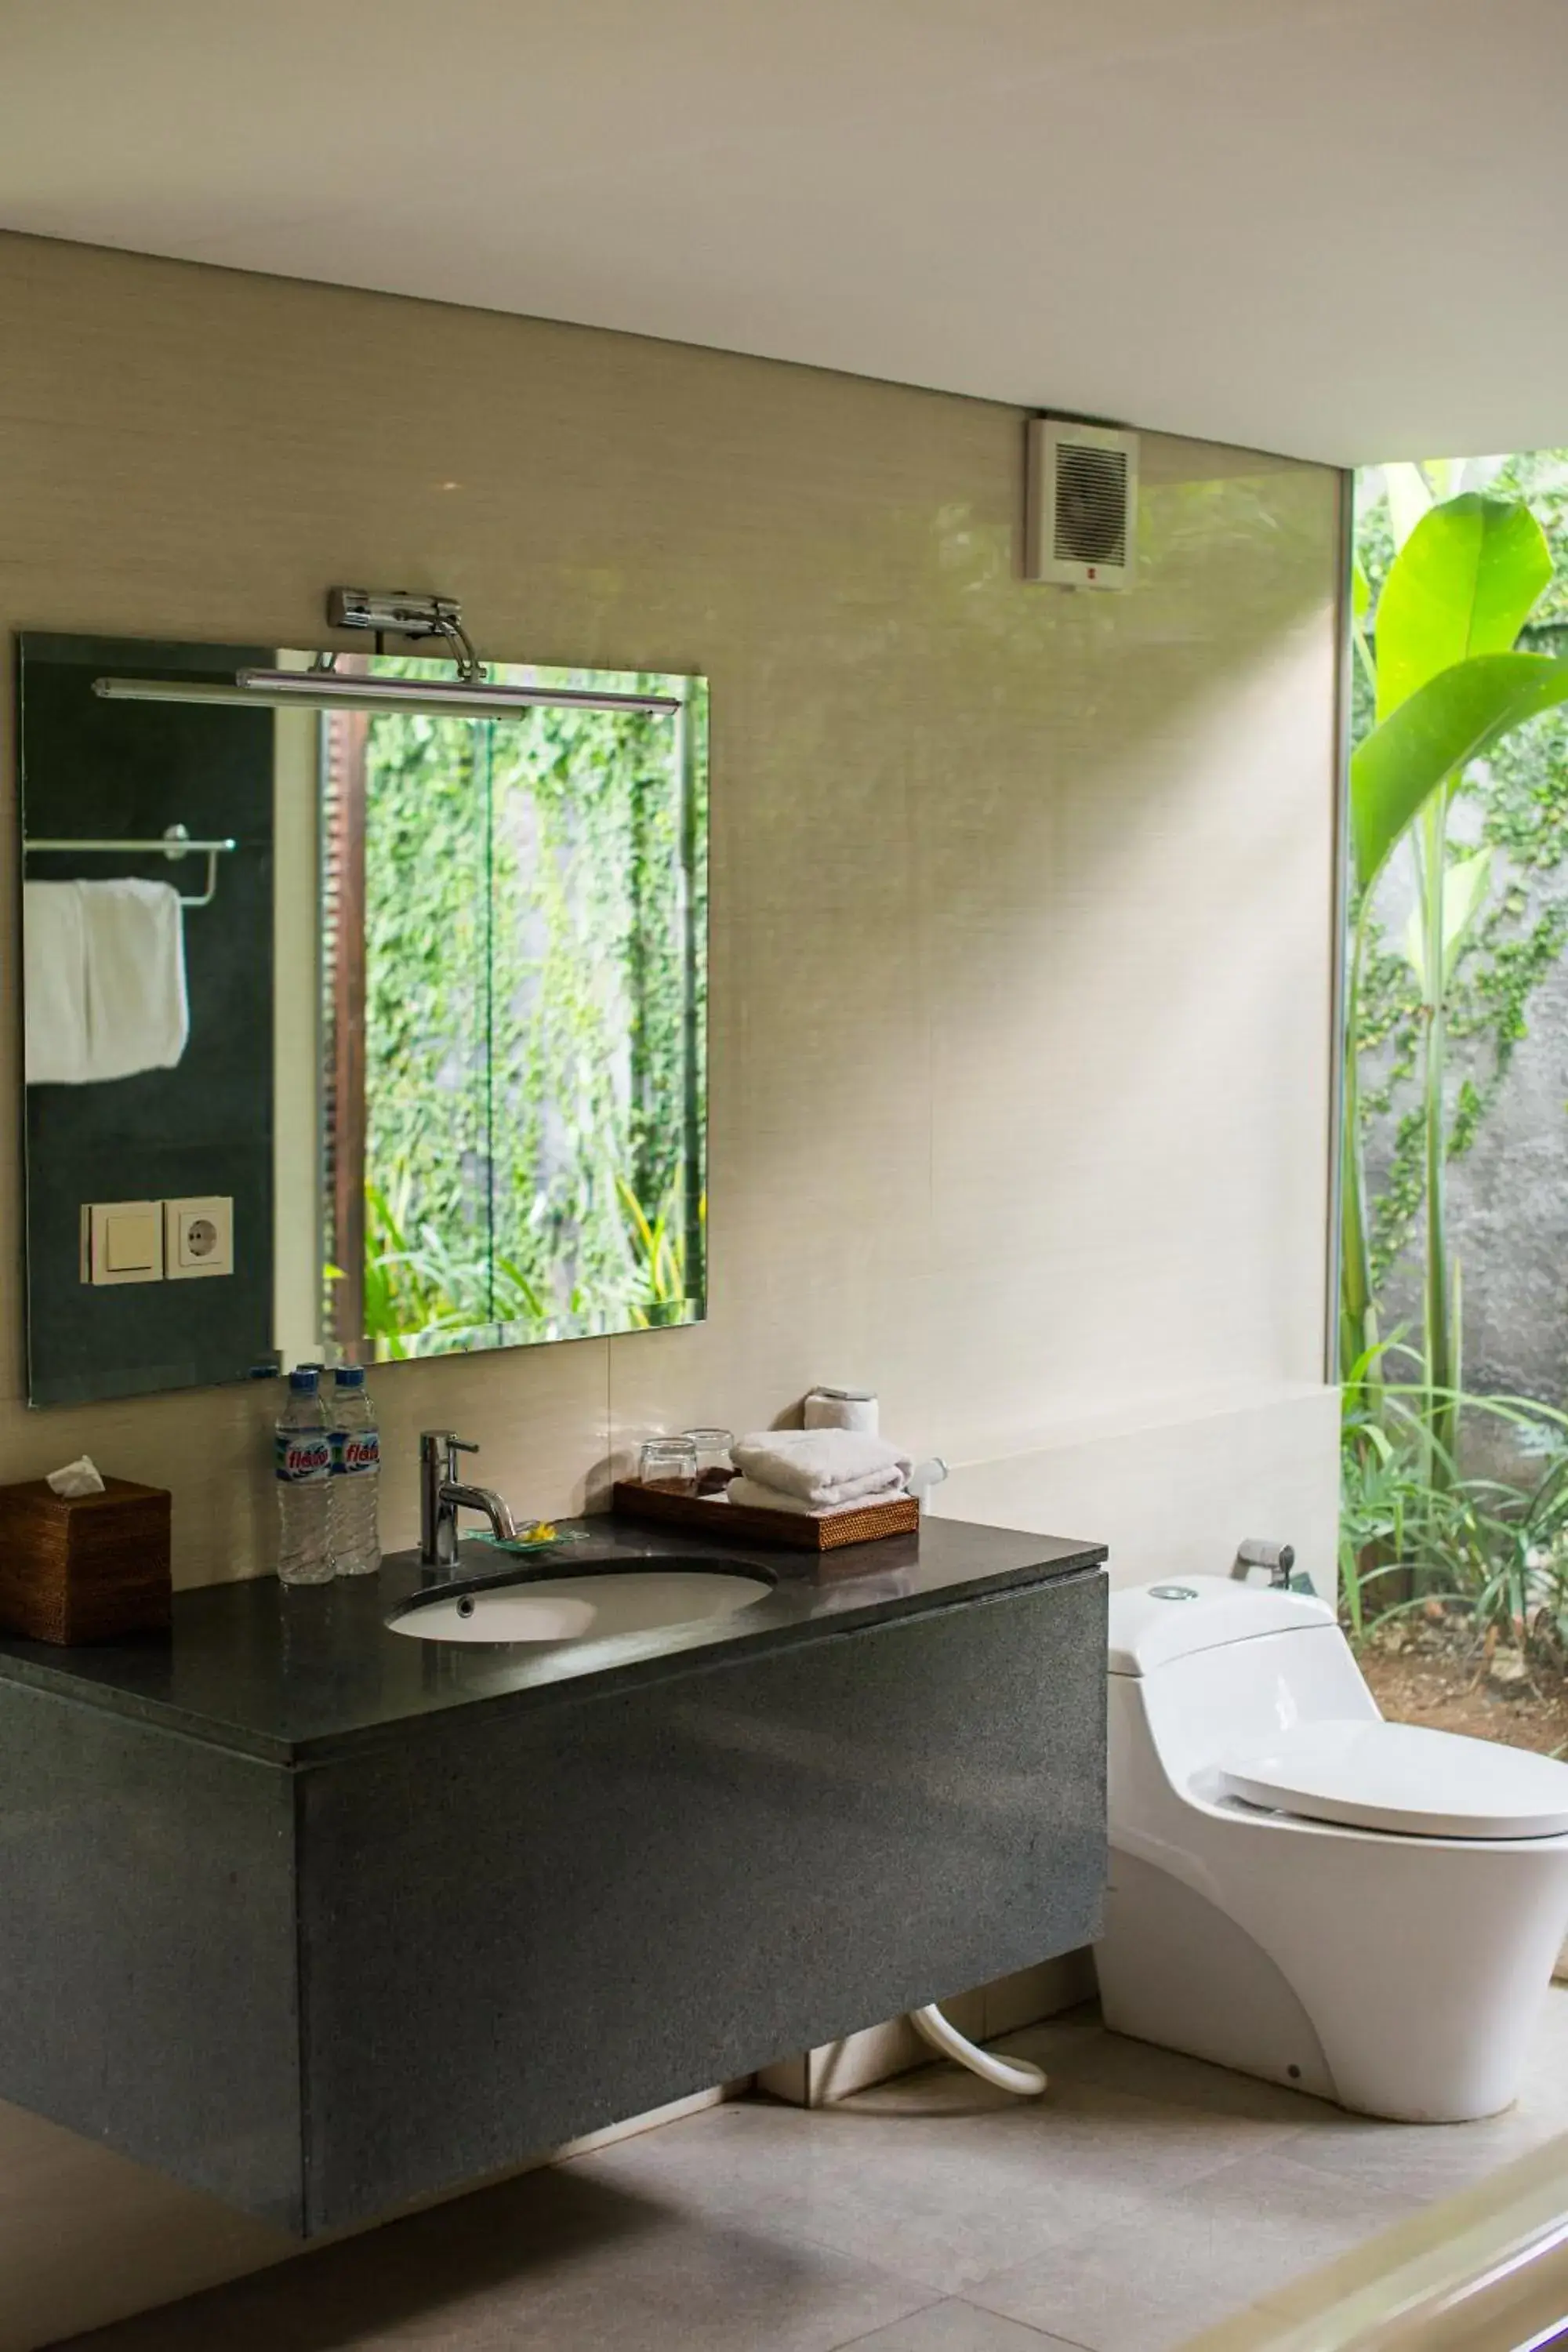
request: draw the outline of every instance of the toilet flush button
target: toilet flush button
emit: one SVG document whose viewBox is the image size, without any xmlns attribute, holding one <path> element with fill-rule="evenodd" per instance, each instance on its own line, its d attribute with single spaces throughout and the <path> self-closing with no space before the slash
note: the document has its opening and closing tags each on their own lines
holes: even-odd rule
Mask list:
<svg viewBox="0 0 1568 2352">
<path fill-rule="evenodd" d="M 1198 1600 L 1200 1596 L 1194 1587 L 1176 1584 L 1165 1584 L 1150 1587 L 1151 1597 L 1158 1600 L 1174 1601 L 1190 1601 Z"/>
</svg>

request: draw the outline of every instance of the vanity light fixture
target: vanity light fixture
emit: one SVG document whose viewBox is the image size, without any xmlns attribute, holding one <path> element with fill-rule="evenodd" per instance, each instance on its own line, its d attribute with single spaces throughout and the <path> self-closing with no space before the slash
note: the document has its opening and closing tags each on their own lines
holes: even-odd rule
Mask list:
<svg viewBox="0 0 1568 2352">
<path fill-rule="evenodd" d="M 93 692 L 101 698 L 250 707 L 406 711 L 432 715 L 493 719 L 541 708 L 673 716 L 683 708 L 679 697 L 550 687 L 528 687 L 492 680 L 465 630 L 458 599 L 334 587 L 327 595 L 328 625 L 333 628 L 370 632 L 382 652 L 386 638 L 438 639 L 448 648 L 458 675 L 452 680 L 381 678 L 338 672 L 336 652 L 319 654 L 311 667 L 302 670 L 241 668 L 231 680 L 208 684 L 170 679 L 105 677 L 93 680 Z"/>
</svg>

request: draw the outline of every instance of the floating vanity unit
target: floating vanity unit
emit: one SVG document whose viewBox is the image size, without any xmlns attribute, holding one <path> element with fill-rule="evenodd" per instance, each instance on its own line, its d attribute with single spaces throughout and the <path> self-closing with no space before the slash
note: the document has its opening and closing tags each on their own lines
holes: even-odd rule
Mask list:
<svg viewBox="0 0 1568 2352">
<path fill-rule="evenodd" d="M 288 1593 L 270 1581 L 212 1586 L 176 1598 L 172 1635 L 68 1652 L 0 1642 L 0 2095 L 301 2236 L 367 2220 L 605 2125 L 1087 1942 L 1098 1932 L 1105 1859 L 1105 1594 L 1100 1548 L 931 1519 L 845 1564 L 711 1546 L 712 1568 L 766 1589 L 696 1621 L 557 1641 L 411 1640 L 386 1622 L 428 1590 L 415 1559 L 390 1561 L 380 1578 Z M 538 1576 L 704 1572 L 700 1544 L 600 1521 Z M 496 1590 L 497 1555 L 468 1546 L 435 1607 Z"/>
</svg>

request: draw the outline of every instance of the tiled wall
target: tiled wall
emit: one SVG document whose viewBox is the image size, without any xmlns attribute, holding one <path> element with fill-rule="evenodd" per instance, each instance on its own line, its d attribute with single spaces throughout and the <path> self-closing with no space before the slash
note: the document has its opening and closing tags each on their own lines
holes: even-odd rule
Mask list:
<svg viewBox="0 0 1568 2352">
<path fill-rule="evenodd" d="M 1184 1560 L 1242 1533 L 1282 1532 L 1331 1475 L 1332 1415 L 1302 1394 L 1321 1382 L 1328 1134 L 1337 477 L 1321 468 L 1152 436 L 1144 442 L 1143 579 L 1132 596 L 1073 596 L 1018 582 L 1022 416 L 984 404 L 595 332 L 0 236 L 0 626 L 311 644 L 332 582 L 438 588 L 461 595 L 481 646 L 510 657 L 708 672 L 713 688 L 711 1317 L 702 1328 L 390 1370 L 380 1377 L 388 1538 L 413 1531 L 416 1432 L 438 1420 L 483 1443 L 483 1474 L 529 1510 L 564 1511 L 601 1484 L 609 1454 L 653 1426 L 767 1422 L 816 1379 L 874 1382 L 891 1431 L 967 1466 L 946 1502 L 991 1517 L 1071 1510 L 1074 1534 L 1126 1528 L 1130 1477 L 1154 1509 L 1165 1462 L 1188 1463 L 1170 1532 Z M 0 2116 L 0 2352 L 260 2255 L 245 2229 L 16 2116 Z M 35 1416 L 22 1405 L 14 1122 L 0 1147 L 0 1477 L 31 1475 L 79 1453 L 174 1488 L 178 1577 L 196 1583 L 264 1568 L 271 1532 L 260 1391 L 247 1388 Z M 0 903 L 13 903 L 9 707 L 0 772 Z M 145 2269 L 102 2259 L 103 2215 L 123 2210 Z M 1279 1404 L 1292 1434 L 1257 1453 L 1234 1418 Z M 14 1024 L 0 1024 L 0 1099 L 16 1087 Z M 1254 1472 L 1242 1528 L 1229 1507 L 1240 1461 Z M 1171 1434 L 1231 1412 L 1232 1440 Z M 5 928 L 0 978 L 13 1001 L 16 940 Z M 1053 1455 L 1094 1438 L 1054 1487 Z"/>
<path fill-rule="evenodd" d="M 962 1465 L 933 1499 L 944 1515 L 1039 1531 L 1089 1529 L 1110 1547 L 1112 1577 L 1120 1583 L 1228 1572 L 1241 1541 L 1251 1537 L 1294 1546 L 1298 1564 L 1325 1596 L 1336 1590 L 1339 1492 L 1338 1392 L 1319 1384 L 1240 1400 L 1234 1394 L 1186 1399 L 1160 1411 L 1055 1431 L 1047 1442 L 1010 1456 Z"/>
</svg>

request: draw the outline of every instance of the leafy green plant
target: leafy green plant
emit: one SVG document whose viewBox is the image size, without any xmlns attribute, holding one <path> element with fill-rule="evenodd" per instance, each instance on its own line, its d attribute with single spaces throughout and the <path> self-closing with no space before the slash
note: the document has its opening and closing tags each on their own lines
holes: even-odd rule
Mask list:
<svg viewBox="0 0 1568 2352">
<path fill-rule="evenodd" d="M 1408 840 L 1416 860 L 1416 907 L 1405 949 L 1419 989 L 1421 1187 L 1426 1213 L 1423 1316 L 1426 1480 L 1439 1486 L 1453 1477 L 1459 1371 L 1458 1283 L 1447 1240 L 1446 1171 L 1452 1140 L 1447 1050 L 1454 982 L 1486 909 L 1492 866 L 1490 846 L 1457 850 L 1449 838 L 1449 807 L 1467 765 L 1531 719 L 1568 700 L 1568 660 L 1510 650 L 1552 573 L 1541 527 L 1524 505 L 1469 494 L 1427 508 L 1400 547 L 1376 604 L 1375 653 L 1367 631 L 1370 597 L 1359 577 L 1354 598 L 1358 656 L 1375 697 L 1374 722 L 1352 756 L 1350 783 L 1353 898 L 1343 1132 L 1341 1362 L 1364 1368 L 1375 1401 L 1380 1360 L 1365 1169 L 1361 1063 L 1373 892 L 1390 856 Z"/>
<path fill-rule="evenodd" d="M 1568 1646 L 1568 1414 L 1533 1399 L 1448 1392 L 1440 1400 L 1457 1444 L 1435 1460 L 1431 1392 L 1423 1356 L 1386 1342 L 1351 1367 L 1344 1388 L 1342 1457 L 1341 1573 L 1345 1612 L 1357 1639 L 1391 1615 L 1437 1602 L 1467 1612 L 1480 1633 L 1495 1629 L 1516 1642 L 1549 1635 L 1558 1655 Z M 1465 1423 L 1484 1417 L 1506 1425 L 1519 1453 L 1533 1457 L 1539 1475 L 1529 1483 L 1465 1474 L 1460 1465 Z M 1396 1376 L 1407 1365 L 1415 1377 Z"/>
</svg>

